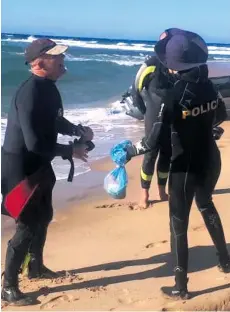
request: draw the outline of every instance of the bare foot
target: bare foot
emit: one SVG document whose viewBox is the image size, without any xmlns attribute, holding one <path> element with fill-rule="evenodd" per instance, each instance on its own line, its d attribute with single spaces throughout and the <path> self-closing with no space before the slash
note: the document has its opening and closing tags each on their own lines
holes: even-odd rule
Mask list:
<svg viewBox="0 0 230 312">
<path fill-rule="evenodd" d="M 146 209 L 149 207 L 149 203 L 150 202 L 146 201 L 141 200 L 138 205 L 139 209 Z"/>
<path fill-rule="evenodd" d="M 160 199 L 163 201 L 167 201 L 168 199 L 168 195 L 165 190 L 165 186 L 161 185 L 158 185 L 159 195 Z"/>
<path fill-rule="evenodd" d="M 139 206 L 144 209 L 147 209 L 149 205 L 149 190 L 147 189 L 143 189 L 142 193 L 142 197 L 139 203 Z"/>
</svg>

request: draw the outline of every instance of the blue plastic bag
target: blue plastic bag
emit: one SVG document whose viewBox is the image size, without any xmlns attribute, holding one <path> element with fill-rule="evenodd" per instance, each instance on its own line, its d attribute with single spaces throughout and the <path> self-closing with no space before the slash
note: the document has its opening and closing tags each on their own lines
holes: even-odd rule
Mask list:
<svg viewBox="0 0 230 312">
<path fill-rule="evenodd" d="M 104 188 L 109 195 L 116 199 L 122 199 L 126 197 L 126 189 L 128 182 L 128 178 L 127 173 L 125 168 L 126 158 L 127 154 L 124 148 L 133 143 L 130 142 L 132 141 L 125 140 L 127 141 L 123 141 L 115 146 L 111 151 L 111 156 L 112 160 L 117 164 L 116 168 L 114 169 L 105 177 L 104 182 Z"/>
<path fill-rule="evenodd" d="M 127 157 L 127 153 L 124 149 L 128 147 L 130 145 L 132 145 L 132 142 L 128 140 L 125 140 L 123 141 L 112 148 L 111 153 L 111 157 L 114 162 L 118 165 L 120 166 L 124 166 L 126 162 Z"/>
</svg>

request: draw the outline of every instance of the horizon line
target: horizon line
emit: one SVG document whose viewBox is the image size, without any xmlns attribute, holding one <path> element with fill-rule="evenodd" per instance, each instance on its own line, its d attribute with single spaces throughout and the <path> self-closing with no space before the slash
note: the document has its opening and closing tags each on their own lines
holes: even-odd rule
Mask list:
<svg viewBox="0 0 230 312">
<path fill-rule="evenodd" d="M 104 40 L 102 39 L 109 40 L 113 40 L 120 41 L 118 40 L 133 41 L 143 41 L 156 42 L 159 40 L 141 39 L 134 39 L 122 38 L 104 37 L 97 37 L 79 36 L 60 35 L 56 34 L 57 35 L 51 34 L 46 34 L 30 33 L 32 34 L 27 33 L 7 32 L 1 32 L 1 36 L 2 34 L 19 35 L 38 36 L 43 36 L 56 37 L 54 36 L 65 38 L 74 38 L 91 39 L 95 39 Z M 230 42 L 226 43 L 220 42 L 208 42 L 206 41 L 207 44 L 212 44 L 214 43 L 219 44 L 230 45 Z"/>
</svg>

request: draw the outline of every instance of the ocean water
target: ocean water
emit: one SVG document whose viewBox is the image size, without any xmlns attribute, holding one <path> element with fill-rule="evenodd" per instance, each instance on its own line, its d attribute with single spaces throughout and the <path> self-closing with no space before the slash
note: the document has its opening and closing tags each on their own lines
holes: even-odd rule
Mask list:
<svg viewBox="0 0 230 312">
<path fill-rule="evenodd" d="M 122 106 L 119 102 L 123 93 L 124 93 L 132 82 L 139 67 L 144 60 L 145 56 L 153 54 L 153 50 L 155 42 L 151 41 L 111 40 L 107 39 L 56 37 L 49 36 L 58 43 L 63 44 L 67 44 L 69 48 L 65 58 L 68 71 L 57 83 L 59 89 L 61 94 L 65 110 L 65 117 L 76 124 L 79 123 L 92 127 L 95 133 L 95 140 L 96 148 L 90 155 L 89 160 L 89 164 L 83 164 L 79 160 L 75 160 L 75 175 L 82 174 L 90 170 L 90 163 L 95 160 L 109 155 L 110 150 L 113 145 L 124 139 L 129 139 L 138 140 L 141 136 L 143 132 L 143 124 L 126 115 Z M 26 79 L 29 75 L 28 67 L 24 65 L 24 58 L 23 53 L 26 46 L 35 39 L 43 36 L 39 36 L 8 34 L 2 34 L 1 44 L 2 50 L 2 95 L 1 128 L 1 142 L 3 143 L 7 121 L 6 117 L 8 112 L 13 94 L 22 81 Z M 209 59 L 216 62 L 230 62 L 230 44 L 220 44 L 212 43 L 208 45 L 209 51 Z M 58 179 L 63 179 L 67 177 L 69 168 L 69 163 L 57 157 L 53 162 L 53 165 Z M 67 143 L 72 138 L 60 135 L 58 141 Z"/>
</svg>

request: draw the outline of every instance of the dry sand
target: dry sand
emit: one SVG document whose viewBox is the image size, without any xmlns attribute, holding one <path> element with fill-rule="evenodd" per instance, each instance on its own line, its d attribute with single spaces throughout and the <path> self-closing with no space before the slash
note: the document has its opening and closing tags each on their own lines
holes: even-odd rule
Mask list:
<svg viewBox="0 0 230 312">
<path fill-rule="evenodd" d="M 41 310 L 157 310 L 165 311 L 174 310 L 220 310 L 225 311 L 230 310 L 230 274 L 226 275 L 218 271 L 215 250 L 199 213 L 194 205 L 190 216 L 189 235 L 190 256 L 189 265 L 189 289 L 194 296 L 191 300 L 179 302 L 168 300 L 162 297 L 159 287 L 172 285 L 174 281 L 172 273 L 172 259 L 170 254 L 168 206 L 167 202 L 158 202 L 155 178 L 152 185 L 151 198 L 155 201 L 149 209 L 143 210 L 136 209 L 140 194 L 139 177 L 139 171 L 142 160 L 140 156 L 128 164 L 129 181 L 127 199 L 120 201 L 116 201 L 108 197 L 101 188 L 90 190 L 87 198 L 76 201 L 69 202 L 70 207 L 57 211 L 50 227 L 45 252 L 45 264 L 52 269 L 60 272 L 60 277 L 53 281 L 46 280 L 30 281 L 23 277 L 20 284 L 22 291 L 29 293 L 38 299 L 38 305 L 26 307 L 13 307 L 2 304 L 3 310 L 18 310 L 22 311 Z M 229 157 L 230 153 L 230 122 L 224 122 L 225 134 L 218 143 L 222 154 L 222 172 L 214 196 L 214 201 L 221 216 L 229 249 L 230 249 L 230 171 Z M 97 163 L 93 169 L 92 176 L 99 172 L 101 179 L 114 166 L 108 159 Z M 2 265 L 3 267 L 6 244 L 13 230 L 9 230 L 2 239 Z M 68 187 L 67 181 L 64 190 Z M 76 197 L 78 191 L 76 187 Z"/>
</svg>

